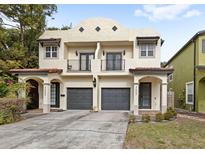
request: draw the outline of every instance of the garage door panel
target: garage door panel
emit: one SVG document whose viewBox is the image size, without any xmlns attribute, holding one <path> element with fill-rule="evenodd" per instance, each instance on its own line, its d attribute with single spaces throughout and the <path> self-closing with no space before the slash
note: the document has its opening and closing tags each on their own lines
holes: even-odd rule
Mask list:
<svg viewBox="0 0 205 154">
<path fill-rule="evenodd" d="M 130 106 L 130 89 L 128 88 L 102 88 L 102 110 L 129 110 Z"/>
<path fill-rule="evenodd" d="M 87 110 L 92 108 L 92 88 L 68 88 L 67 91 L 67 103 L 68 109 L 85 109 Z"/>
</svg>

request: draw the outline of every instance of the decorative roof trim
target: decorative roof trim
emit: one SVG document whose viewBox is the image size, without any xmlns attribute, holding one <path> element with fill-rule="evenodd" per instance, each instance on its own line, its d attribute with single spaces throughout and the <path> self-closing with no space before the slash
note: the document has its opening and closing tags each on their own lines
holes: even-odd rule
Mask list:
<svg viewBox="0 0 205 154">
<path fill-rule="evenodd" d="M 148 73 L 161 74 L 169 74 L 173 73 L 174 69 L 172 68 L 153 68 L 149 67 L 151 68 L 145 67 L 147 68 L 143 67 L 136 67 L 138 68 L 130 69 L 129 68 L 129 72 L 132 73 L 147 74 L 147 73 L 150 74 Z"/>
<path fill-rule="evenodd" d="M 158 44 L 157 43 L 160 38 L 159 36 L 144 36 L 142 37 L 136 37 L 137 41 L 137 43 L 138 45 L 142 43 L 142 44 L 147 42 L 152 43 Z"/>
<path fill-rule="evenodd" d="M 52 73 L 62 73 L 63 70 L 62 69 L 52 68 L 38 68 L 40 69 L 36 68 L 31 69 L 27 68 L 24 68 L 26 69 L 11 69 L 10 72 L 14 74 L 38 74 L 45 73 L 43 74 L 47 73 L 45 74 Z"/>
<path fill-rule="evenodd" d="M 137 40 L 159 40 L 161 38 L 158 36 L 145 36 L 141 37 L 136 37 Z"/>
<path fill-rule="evenodd" d="M 48 45 L 48 44 L 52 45 L 56 45 L 60 47 L 61 38 L 50 38 L 48 39 L 40 39 L 36 40 L 41 44 L 42 47 Z"/>
</svg>

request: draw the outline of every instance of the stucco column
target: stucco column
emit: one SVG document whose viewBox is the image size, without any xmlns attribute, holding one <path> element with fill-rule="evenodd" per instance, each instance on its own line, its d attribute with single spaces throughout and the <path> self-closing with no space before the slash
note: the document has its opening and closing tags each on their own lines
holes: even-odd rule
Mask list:
<svg viewBox="0 0 205 154">
<path fill-rule="evenodd" d="M 18 92 L 18 98 L 26 98 L 26 89 L 20 89 Z M 26 83 L 24 80 L 19 77 L 18 78 L 18 82 L 21 83 Z"/>
<path fill-rule="evenodd" d="M 49 113 L 50 111 L 50 83 L 44 83 L 43 88 L 43 113 Z"/>
<path fill-rule="evenodd" d="M 99 86 L 98 77 L 99 76 L 95 75 L 93 77 L 93 111 L 99 111 L 98 99 L 99 91 Z M 95 83 L 96 86 L 94 86 Z"/>
<path fill-rule="evenodd" d="M 25 99 L 27 97 L 26 94 L 26 89 L 23 89 L 23 88 L 19 90 L 18 93 L 18 98 L 21 99 Z M 23 108 L 25 112 L 27 108 L 27 104 L 25 103 L 24 102 L 23 107 Z M 18 78 L 18 82 L 21 83 L 25 83 L 24 80 L 23 80 L 20 78 Z"/>
<path fill-rule="evenodd" d="M 162 100 L 161 104 L 162 102 L 161 106 L 162 104 L 161 109 L 162 113 L 165 113 L 167 110 L 167 83 L 162 83 L 162 89 L 161 93 L 162 97 L 161 102 Z"/>
<path fill-rule="evenodd" d="M 139 98 L 138 100 L 139 96 L 139 83 L 134 83 L 134 85 L 133 89 L 134 87 L 133 92 L 134 92 L 133 96 L 134 96 L 133 100 L 134 108 L 133 106 L 134 110 L 134 115 L 138 115 L 139 113 Z"/>
</svg>

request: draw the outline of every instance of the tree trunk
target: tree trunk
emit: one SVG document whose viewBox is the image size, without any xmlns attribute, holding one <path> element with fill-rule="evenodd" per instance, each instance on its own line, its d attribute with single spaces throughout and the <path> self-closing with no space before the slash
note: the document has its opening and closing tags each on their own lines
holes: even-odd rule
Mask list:
<svg viewBox="0 0 205 154">
<path fill-rule="evenodd" d="M 24 46 L 24 30 L 22 24 L 20 22 L 20 41 L 22 46 Z"/>
</svg>

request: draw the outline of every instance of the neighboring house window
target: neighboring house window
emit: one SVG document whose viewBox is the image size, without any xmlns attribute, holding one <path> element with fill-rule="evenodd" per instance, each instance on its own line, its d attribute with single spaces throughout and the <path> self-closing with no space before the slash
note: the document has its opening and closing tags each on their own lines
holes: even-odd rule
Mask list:
<svg viewBox="0 0 205 154">
<path fill-rule="evenodd" d="M 157 47 L 153 44 L 141 44 L 140 47 L 140 56 L 143 57 L 154 57 L 155 47 Z"/>
<path fill-rule="evenodd" d="M 205 40 L 202 40 L 202 52 L 205 53 Z"/>
<path fill-rule="evenodd" d="M 193 104 L 193 98 L 194 86 L 193 82 L 189 82 L 187 83 L 186 84 L 186 104 Z"/>
<path fill-rule="evenodd" d="M 170 74 L 168 77 L 168 82 L 174 81 L 173 80 L 173 74 Z"/>
<path fill-rule="evenodd" d="M 48 58 L 57 58 L 57 47 L 55 46 L 48 46 L 50 47 L 46 47 L 46 53 L 45 57 Z"/>
</svg>

